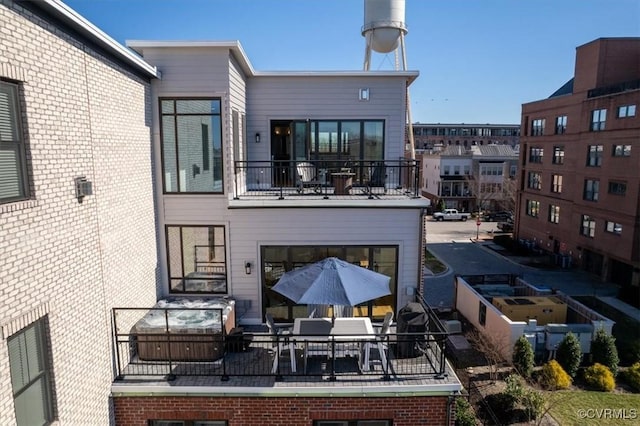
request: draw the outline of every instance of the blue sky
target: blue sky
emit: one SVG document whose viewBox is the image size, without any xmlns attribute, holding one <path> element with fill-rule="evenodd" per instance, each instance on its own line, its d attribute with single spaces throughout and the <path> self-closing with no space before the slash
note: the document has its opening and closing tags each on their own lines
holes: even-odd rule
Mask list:
<svg viewBox="0 0 640 426">
<path fill-rule="evenodd" d="M 573 76 L 576 47 L 600 37 L 640 37 L 640 0 L 406 0 L 406 54 L 409 69 L 420 71 L 420 77 L 411 87 L 412 121 L 426 123 L 520 123 L 521 104 L 547 97 Z M 131 40 L 239 40 L 254 68 L 261 71 L 363 70 L 365 41 L 361 34 L 364 17 L 364 0 L 62 0 L 120 43 Z M 393 70 L 394 55 L 373 54 L 370 70 Z"/>
</svg>

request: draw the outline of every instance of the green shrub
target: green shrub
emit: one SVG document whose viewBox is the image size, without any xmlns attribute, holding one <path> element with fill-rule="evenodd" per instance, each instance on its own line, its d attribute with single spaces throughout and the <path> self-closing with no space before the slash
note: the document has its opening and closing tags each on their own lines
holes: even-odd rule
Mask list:
<svg viewBox="0 0 640 426">
<path fill-rule="evenodd" d="M 529 341 L 524 336 L 520 336 L 514 346 L 512 361 L 515 368 L 523 377 L 529 379 L 533 371 L 534 365 L 534 351 Z"/>
<path fill-rule="evenodd" d="M 551 390 L 567 389 L 572 383 L 571 377 L 567 374 L 559 363 L 555 360 L 551 360 L 543 366 L 539 379 L 540 385 L 546 389 Z"/>
<path fill-rule="evenodd" d="M 559 344 L 556 354 L 556 359 L 562 367 L 571 377 L 575 377 L 581 362 L 582 354 L 580 343 L 577 337 L 570 331 Z"/>
<path fill-rule="evenodd" d="M 627 369 L 624 374 L 623 377 L 626 383 L 633 388 L 636 392 L 640 392 L 640 362 L 637 362 Z"/>
<path fill-rule="evenodd" d="M 603 328 L 599 328 L 596 332 L 593 340 L 591 346 L 592 363 L 599 363 L 608 367 L 614 376 L 616 376 L 618 372 L 619 359 L 614 337 L 606 332 Z"/>
<path fill-rule="evenodd" d="M 597 363 L 585 369 L 584 374 L 584 379 L 587 385 L 597 390 L 609 392 L 615 388 L 615 380 L 611 371 L 604 365 Z"/>
<path fill-rule="evenodd" d="M 523 406 L 528 420 L 537 420 L 541 416 L 544 411 L 545 407 L 545 400 L 544 395 L 540 392 L 536 390 L 532 389 L 526 389 L 523 393 L 521 399 L 521 403 Z"/>
<path fill-rule="evenodd" d="M 457 397 L 455 404 L 455 418 L 457 426 L 476 426 L 477 424 L 475 415 L 471 406 L 467 399 L 463 397 Z"/>
</svg>

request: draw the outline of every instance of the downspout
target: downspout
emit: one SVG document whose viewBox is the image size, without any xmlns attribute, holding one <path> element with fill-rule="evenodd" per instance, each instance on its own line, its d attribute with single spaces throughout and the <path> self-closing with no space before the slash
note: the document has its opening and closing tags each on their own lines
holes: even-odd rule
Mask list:
<svg viewBox="0 0 640 426">
<path fill-rule="evenodd" d="M 420 209 L 419 232 L 419 254 L 418 277 L 418 285 L 417 287 L 418 293 L 424 295 L 424 267 L 425 261 L 426 239 L 426 232 L 425 228 L 426 222 L 426 208 Z"/>
</svg>

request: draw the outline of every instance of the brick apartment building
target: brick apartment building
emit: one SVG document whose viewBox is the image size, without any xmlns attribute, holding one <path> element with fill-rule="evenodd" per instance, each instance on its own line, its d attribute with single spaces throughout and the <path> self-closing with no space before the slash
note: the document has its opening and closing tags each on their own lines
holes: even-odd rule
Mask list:
<svg viewBox="0 0 640 426">
<path fill-rule="evenodd" d="M 640 100 L 640 38 L 601 38 L 578 47 L 576 51 L 575 76 L 548 98 L 523 105 L 518 206 L 516 237 L 529 240 L 547 252 L 563 256 L 579 267 L 620 285 L 622 299 L 636 306 L 640 305 L 640 113 L 636 110 Z"/>
<path fill-rule="evenodd" d="M 453 145 L 466 147 L 470 147 L 474 145 L 488 145 L 492 144 L 509 145 L 514 148 L 519 144 L 520 134 L 520 124 L 507 124 L 451 123 L 418 123 L 412 124 L 416 152 L 442 149 L 447 146 Z"/>
</svg>

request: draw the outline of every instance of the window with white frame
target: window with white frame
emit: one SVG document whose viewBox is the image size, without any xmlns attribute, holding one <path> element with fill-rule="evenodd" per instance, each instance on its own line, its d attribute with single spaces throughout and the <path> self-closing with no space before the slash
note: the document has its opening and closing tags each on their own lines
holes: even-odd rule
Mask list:
<svg viewBox="0 0 640 426">
<path fill-rule="evenodd" d="M 443 171 L 444 175 L 450 175 L 450 167 L 449 165 L 445 165 L 443 168 L 444 172 Z"/>
<path fill-rule="evenodd" d="M 454 165 L 454 175 L 460 175 L 460 165 Z"/>
<path fill-rule="evenodd" d="M 602 165 L 603 149 L 603 145 L 591 145 L 588 147 L 587 166 L 590 167 L 599 167 Z"/>
<path fill-rule="evenodd" d="M 8 343 L 9 365 L 17 425 L 47 425 L 54 419 L 53 408 L 53 399 L 51 370 L 47 353 L 47 331 L 46 318 L 42 318 L 9 338 Z"/>
<path fill-rule="evenodd" d="M 611 233 L 618 235 L 621 235 L 622 231 L 622 225 L 618 223 L 610 221 L 606 221 L 605 224 L 605 228 L 606 232 Z"/>
<path fill-rule="evenodd" d="M 605 130 L 606 115 L 607 111 L 606 109 L 599 109 L 597 110 L 593 110 L 591 116 L 591 122 L 590 131 L 601 131 Z"/>
<path fill-rule="evenodd" d="M 161 136 L 164 191 L 168 193 L 223 193 L 223 164 L 221 110 L 221 100 L 217 98 L 204 99 L 192 98 L 182 99 L 160 99 Z"/>
<path fill-rule="evenodd" d="M 616 195 L 620 195 L 624 196 L 626 194 L 627 184 L 626 182 L 620 181 L 609 181 L 608 186 L 608 193 L 611 194 Z"/>
<path fill-rule="evenodd" d="M 599 184 L 599 180 L 589 179 L 585 179 L 584 184 L 583 199 L 589 201 L 598 201 Z"/>
<path fill-rule="evenodd" d="M 29 195 L 28 186 L 28 176 L 22 128 L 20 106 L 18 99 L 18 85 L 0 80 L 0 203 L 7 203 L 26 199 Z"/>
<path fill-rule="evenodd" d="M 626 105 L 618 107 L 618 118 L 622 118 L 631 117 L 635 116 L 636 110 L 636 105 Z"/>
<path fill-rule="evenodd" d="M 464 175 L 470 175 L 471 171 L 470 165 L 464 165 L 463 167 L 463 171 Z"/>
<path fill-rule="evenodd" d="M 557 224 L 558 223 L 559 223 L 560 210 L 560 206 L 554 205 L 550 205 L 549 208 L 549 222 Z"/>
<path fill-rule="evenodd" d="M 553 174 L 552 177 L 552 181 L 551 192 L 556 193 L 562 193 L 563 176 L 558 174 Z"/>
<path fill-rule="evenodd" d="M 564 146 L 554 146 L 553 149 L 553 154 L 552 163 L 555 164 L 560 165 L 564 163 L 564 154 L 565 156 Z"/>
<path fill-rule="evenodd" d="M 562 115 L 564 116 L 560 116 L 556 117 L 556 122 L 555 133 L 558 134 L 564 134 L 566 131 L 567 119 L 567 115 Z"/>
<path fill-rule="evenodd" d="M 616 157 L 629 157 L 631 154 L 631 146 L 632 145 L 629 144 L 625 145 L 614 145 L 613 148 L 613 156 Z"/>
<path fill-rule="evenodd" d="M 189 226 L 167 225 L 166 230 L 168 264 L 169 274 L 169 293 L 186 293 L 227 294 L 226 250 L 225 245 L 225 226 Z"/>
<path fill-rule="evenodd" d="M 528 188 L 533 189 L 540 190 L 542 186 L 542 174 L 538 172 L 529 172 L 528 175 Z"/>
<path fill-rule="evenodd" d="M 545 120 L 546 119 L 535 119 L 532 121 L 531 136 L 539 136 L 544 134 Z"/>
<path fill-rule="evenodd" d="M 581 235 L 589 237 L 594 238 L 595 234 L 596 223 L 594 218 L 593 218 L 588 215 L 581 215 L 581 229 L 580 231 Z"/>
<path fill-rule="evenodd" d="M 527 200 L 526 209 L 526 213 L 528 216 L 535 217 L 539 217 L 540 203 L 539 201 L 531 200 Z"/>
</svg>

